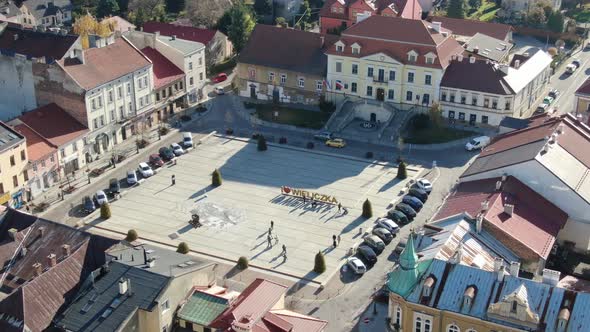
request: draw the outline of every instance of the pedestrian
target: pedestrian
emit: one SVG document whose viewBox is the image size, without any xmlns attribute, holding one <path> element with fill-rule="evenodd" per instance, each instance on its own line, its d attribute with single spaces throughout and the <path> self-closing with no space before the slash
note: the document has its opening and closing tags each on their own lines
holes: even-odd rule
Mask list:
<svg viewBox="0 0 590 332">
<path fill-rule="evenodd" d="M 332 236 L 333 240 L 333 247 L 336 248 L 337 246 L 337 244 L 336 239 L 337 239 L 336 235 L 334 235 Z"/>
<path fill-rule="evenodd" d="M 269 238 L 270 237 L 272 237 L 272 227 L 270 227 L 268 231 Z"/>
<path fill-rule="evenodd" d="M 363 230 L 361 226 L 359 229 L 359 235 L 362 235 L 363 234 Z"/>
<path fill-rule="evenodd" d="M 340 212 L 342 207 L 341 203 L 338 203 L 338 212 Z"/>
<path fill-rule="evenodd" d="M 302 196 L 303 202 L 305 205 L 306 201 L 306 197 L 304 196 Z"/>
<path fill-rule="evenodd" d="M 272 238 L 270 234 L 267 237 L 267 248 L 271 248 L 272 246 Z"/>
<path fill-rule="evenodd" d="M 282 254 L 285 255 L 286 255 L 286 246 L 284 243 L 282 246 Z"/>
<path fill-rule="evenodd" d="M 312 199 L 312 208 L 316 209 L 315 208 L 317 204 L 316 201 Z"/>
<path fill-rule="evenodd" d="M 273 230 L 274 228 L 274 222 L 272 219 L 270 222 L 270 229 Z"/>
<path fill-rule="evenodd" d="M 337 237 L 337 240 L 338 246 L 341 240 L 341 238 L 340 233 Z"/>
<path fill-rule="evenodd" d="M 171 181 L 172 185 L 175 185 L 175 177 L 174 173 L 171 177 Z"/>
</svg>

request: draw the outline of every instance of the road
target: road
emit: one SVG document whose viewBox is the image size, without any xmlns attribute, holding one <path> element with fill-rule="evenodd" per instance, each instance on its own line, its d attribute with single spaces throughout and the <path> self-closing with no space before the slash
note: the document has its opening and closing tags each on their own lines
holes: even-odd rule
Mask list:
<svg viewBox="0 0 590 332">
<path fill-rule="evenodd" d="M 554 103 L 556 109 L 558 114 L 563 114 L 573 112 L 575 112 L 575 92 L 588 77 L 590 74 L 590 68 L 588 68 L 590 63 L 590 50 L 582 50 L 576 52 L 566 64 L 562 65 L 559 71 L 551 77 L 550 88 L 557 88 L 561 93 Z M 573 60 L 575 58 L 580 60 L 582 64 L 580 68 L 570 75 L 565 74 L 565 66 Z"/>
</svg>

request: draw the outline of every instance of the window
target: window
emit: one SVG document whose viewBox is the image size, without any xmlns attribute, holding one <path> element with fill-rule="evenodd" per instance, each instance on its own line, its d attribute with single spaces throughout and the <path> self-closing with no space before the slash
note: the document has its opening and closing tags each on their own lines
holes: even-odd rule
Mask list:
<svg viewBox="0 0 590 332">
<path fill-rule="evenodd" d="M 498 100 L 497 99 L 493 99 L 492 102 L 492 107 L 493 109 L 497 109 Z"/>
<path fill-rule="evenodd" d="M 156 94 L 156 101 L 159 101 L 160 99 L 160 94 L 158 91 Z M 165 94 L 165 91 L 163 91 L 163 94 Z"/>
<path fill-rule="evenodd" d="M 408 75 L 408 79 L 406 80 L 410 83 L 413 83 L 414 81 L 414 74 L 413 72 L 409 72 Z"/>
<path fill-rule="evenodd" d="M 488 124 L 488 116 L 482 116 L 482 124 Z"/>
<path fill-rule="evenodd" d="M 478 101 L 478 97 L 476 96 L 472 96 L 472 105 L 475 106 L 476 106 Z"/>
<path fill-rule="evenodd" d="M 202 57 L 199 57 L 198 60 L 198 65 L 201 66 L 202 64 Z"/>
<path fill-rule="evenodd" d="M 166 98 L 166 89 L 165 89 L 163 90 L 162 91 L 162 98 Z"/>
<path fill-rule="evenodd" d="M 127 83 L 127 95 L 130 95 L 131 91 L 131 83 Z"/>
<path fill-rule="evenodd" d="M 25 182 L 29 180 L 28 174 L 27 170 L 24 170 L 23 173 L 24 180 Z"/>
<path fill-rule="evenodd" d="M 372 96 L 373 92 L 373 87 L 371 86 L 367 86 L 366 95 L 368 96 Z"/>
<path fill-rule="evenodd" d="M 340 73 L 341 71 L 342 73 L 342 63 L 340 62 L 336 62 L 335 64 L 336 68 L 336 72 Z"/>
<path fill-rule="evenodd" d="M 248 71 L 249 79 L 254 80 L 255 80 L 256 76 L 256 70 L 253 68 L 249 68 Z M 182 90 L 182 85 L 181 88 Z"/>
<path fill-rule="evenodd" d="M 452 92 L 450 94 L 450 102 L 455 102 L 455 94 L 456 93 Z"/>
<path fill-rule="evenodd" d="M 358 64 L 352 64 L 352 74 L 357 75 L 358 73 Z"/>
<path fill-rule="evenodd" d="M 395 324 L 396 324 L 401 327 L 402 315 L 402 310 L 400 306 L 399 305 L 395 307 L 395 321 L 394 319 Z"/>
<path fill-rule="evenodd" d="M 147 106 L 150 102 L 150 95 L 146 95 L 145 98 L 145 102 Z"/>
<path fill-rule="evenodd" d="M 466 96 L 462 95 L 461 96 L 460 103 L 463 104 L 467 103 L 466 102 Z"/>
<path fill-rule="evenodd" d="M 269 82 L 274 82 L 274 74 L 273 72 L 269 72 L 268 77 Z"/>
<path fill-rule="evenodd" d="M 105 115 L 101 115 L 100 118 L 100 123 L 101 127 L 105 125 L 104 116 Z"/>
<path fill-rule="evenodd" d="M 99 96 L 98 99 L 98 107 L 102 107 L 103 106 L 102 101 L 102 96 Z"/>
<path fill-rule="evenodd" d="M 304 88 L 305 86 L 305 82 L 304 78 L 298 78 L 298 85 L 300 88 Z"/>
<path fill-rule="evenodd" d="M 162 303 L 160 305 L 162 313 L 163 312 L 167 311 L 170 308 L 169 301 L 168 299 L 166 300 Z"/>
<path fill-rule="evenodd" d="M 117 98 L 120 99 L 121 99 L 123 94 L 122 88 L 120 85 L 117 89 Z"/>
<path fill-rule="evenodd" d="M 96 118 L 94 119 L 93 120 L 93 128 L 96 129 L 98 128 L 98 119 Z"/>
<path fill-rule="evenodd" d="M 471 328 L 466 331 L 467 332 L 477 332 L 477 330 Z"/>
<path fill-rule="evenodd" d="M 487 108 L 489 107 L 489 100 L 488 98 L 484 98 L 484 107 Z"/>
<path fill-rule="evenodd" d="M 26 159 L 26 155 L 25 150 L 21 150 L 20 154 L 21 158 L 21 161 L 24 161 Z"/>
<path fill-rule="evenodd" d="M 95 110 L 97 108 L 96 103 L 96 99 L 92 99 L 91 102 L 92 110 Z"/>
<path fill-rule="evenodd" d="M 45 160 L 42 160 L 41 163 L 41 165 L 43 168 L 46 167 L 46 163 Z"/>
<path fill-rule="evenodd" d="M 323 87 L 323 82 L 321 81 L 316 81 L 316 90 L 318 91 L 322 91 Z"/>
<path fill-rule="evenodd" d="M 343 52 L 344 48 L 342 45 L 337 45 L 336 48 L 338 52 Z"/>
<path fill-rule="evenodd" d="M 460 330 L 458 326 L 454 324 L 452 324 L 447 326 L 447 332 L 460 332 Z"/>
<path fill-rule="evenodd" d="M 77 152 L 78 148 L 76 143 L 72 143 L 72 148 L 73 152 Z"/>
<path fill-rule="evenodd" d="M 429 319 L 425 319 L 424 322 L 424 332 L 430 332 L 431 330 L 431 320 Z"/>
<path fill-rule="evenodd" d="M 10 156 L 10 164 L 11 166 L 15 166 L 15 158 L 14 156 Z"/>
<path fill-rule="evenodd" d="M 144 101 L 142 96 L 140 99 L 139 97 L 139 106 L 142 107 L 144 106 Z"/>
<path fill-rule="evenodd" d="M 119 110 L 120 118 L 123 119 L 125 118 L 124 106 L 119 106 Z"/>
<path fill-rule="evenodd" d="M 455 111 L 449 111 L 448 115 L 449 119 L 454 119 L 455 117 Z"/>
<path fill-rule="evenodd" d="M 351 93 L 357 93 L 357 84 L 356 82 L 352 82 L 351 85 Z"/>
<path fill-rule="evenodd" d="M 182 90 L 183 88 L 183 83 L 181 80 L 179 83 L 179 89 Z"/>
<path fill-rule="evenodd" d="M 511 106 L 511 102 L 509 100 L 505 102 L 505 110 L 510 110 Z"/>
<path fill-rule="evenodd" d="M 385 78 L 384 80 L 385 73 L 384 69 L 378 69 L 378 81 L 383 82 L 384 82 Z"/>
<path fill-rule="evenodd" d="M 55 160 L 53 153 L 50 157 L 50 160 L 52 163 L 56 161 Z"/>
<path fill-rule="evenodd" d="M 193 77 L 190 77 L 189 81 L 189 85 L 192 86 L 194 85 L 194 81 Z"/>
<path fill-rule="evenodd" d="M 369 77 L 373 77 L 373 73 L 374 69 L 371 67 L 370 66 L 367 70 L 367 76 Z"/>
<path fill-rule="evenodd" d="M 114 91 L 110 90 L 108 92 L 108 103 L 112 103 L 114 100 L 113 92 Z"/>
<path fill-rule="evenodd" d="M 4 188 L 2 183 L 0 183 L 0 193 L 3 194 L 4 192 Z"/>
<path fill-rule="evenodd" d="M 425 77 L 425 85 L 430 85 L 433 83 L 431 82 L 432 76 L 430 74 L 426 74 Z"/>
<path fill-rule="evenodd" d="M 130 113 L 134 112 L 133 111 L 133 109 L 132 102 L 129 102 L 128 107 L 129 114 Z"/>
<path fill-rule="evenodd" d="M 148 79 L 147 74 L 143 79 L 144 84 L 144 88 L 147 88 L 148 86 Z"/>
<path fill-rule="evenodd" d="M 188 67 L 189 67 L 189 71 L 192 70 L 193 70 L 193 63 L 191 62 L 189 62 Z"/>
<path fill-rule="evenodd" d="M 360 53 L 360 49 L 357 47 L 352 47 L 352 54 L 358 54 Z"/>
<path fill-rule="evenodd" d="M 18 185 L 18 178 L 15 174 L 13 177 L 13 185 L 14 187 L 18 187 L 19 183 Z"/>
<path fill-rule="evenodd" d="M 463 112 L 459 112 L 459 120 L 461 121 L 465 121 L 465 113 Z"/>
<path fill-rule="evenodd" d="M 420 317 L 416 317 L 414 323 L 414 331 L 417 332 L 421 332 L 423 331 L 422 326 L 422 319 Z"/>
<path fill-rule="evenodd" d="M 446 96 L 447 98 L 446 92 L 442 92 L 441 95 L 441 101 L 446 101 Z"/>
<path fill-rule="evenodd" d="M 396 72 L 392 70 L 390 70 L 389 73 L 389 80 L 391 81 L 395 81 L 396 76 Z"/>
<path fill-rule="evenodd" d="M 416 62 L 417 59 L 416 55 L 410 54 L 408 57 L 409 62 Z"/>
<path fill-rule="evenodd" d="M 517 311 L 517 307 L 518 305 L 516 301 L 512 301 L 511 311 L 512 313 L 516 313 Z"/>
<path fill-rule="evenodd" d="M 434 58 L 432 57 L 428 56 L 424 58 L 426 59 L 426 64 L 433 64 L 434 60 Z"/>
<path fill-rule="evenodd" d="M 286 83 L 287 75 L 285 74 L 281 74 L 280 79 L 281 84 L 285 84 Z"/>
<path fill-rule="evenodd" d="M 412 101 L 413 97 L 413 95 L 412 91 L 407 91 L 406 96 L 406 100 L 408 101 Z"/>
<path fill-rule="evenodd" d="M 203 72 L 199 73 L 199 80 L 202 81 L 203 79 L 203 73 L 201 73 Z"/>
<path fill-rule="evenodd" d="M 394 91 L 393 89 L 389 89 L 388 92 L 388 98 L 389 100 L 393 100 L 394 98 Z"/>
</svg>

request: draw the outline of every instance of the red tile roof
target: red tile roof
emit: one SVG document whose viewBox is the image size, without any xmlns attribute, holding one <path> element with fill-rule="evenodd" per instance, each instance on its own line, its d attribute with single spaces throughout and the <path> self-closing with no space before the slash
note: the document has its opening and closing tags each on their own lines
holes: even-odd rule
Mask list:
<svg viewBox="0 0 590 332">
<path fill-rule="evenodd" d="M 63 58 L 67 52 L 74 44 L 78 40 L 78 36 L 70 35 L 65 36 L 48 32 L 40 32 L 16 27 L 9 25 L 0 36 L 0 51 L 7 52 L 12 52 L 38 58 L 45 57 L 57 60 Z"/>
<path fill-rule="evenodd" d="M 512 26 L 504 24 L 479 21 L 476 20 L 460 19 L 436 16 L 437 17 L 429 17 L 427 21 L 436 22 L 441 22 L 443 28 L 446 28 L 452 31 L 456 35 L 472 37 L 478 32 L 491 37 L 504 41 L 509 33 L 515 29 Z"/>
<path fill-rule="evenodd" d="M 56 147 L 37 133 L 32 129 L 25 124 L 19 124 L 14 126 L 14 129 L 26 138 L 27 148 L 27 152 L 29 161 L 35 161 L 45 159 L 51 154 L 57 151 Z"/>
<path fill-rule="evenodd" d="M 165 57 L 161 53 L 154 49 L 150 47 L 146 47 L 141 50 L 153 63 L 154 84 L 154 88 L 158 89 L 167 85 L 175 81 L 184 77 L 184 72 Z"/>
<path fill-rule="evenodd" d="M 496 183 L 502 178 L 495 178 L 465 182 L 460 183 L 456 189 L 446 200 L 434 219 L 440 219 L 465 212 L 475 219 L 482 210 L 482 203 L 487 200 L 489 208 L 484 215 L 485 222 L 500 230 L 505 235 L 497 239 L 518 254 L 517 246 L 514 241 L 525 246 L 540 257 L 547 258 L 559 231 L 565 224 L 568 218 L 567 214 L 514 177 L 510 176 L 504 182 L 500 191 L 495 190 Z M 504 212 L 504 204 L 514 204 L 514 212 L 511 217 Z"/>
<path fill-rule="evenodd" d="M 161 35 L 166 36 L 171 36 L 175 35 L 177 38 L 202 43 L 206 45 L 212 40 L 217 30 L 209 29 L 205 29 L 187 26 L 170 24 L 171 23 L 156 22 L 153 21 L 144 23 L 143 28 L 144 32 L 154 33 L 159 31 Z"/>
<path fill-rule="evenodd" d="M 54 103 L 52 103 L 22 114 L 18 119 L 24 123 L 57 147 L 59 147 L 81 137 L 89 131 L 88 128 L 76 120 L 64 110 Z"/>
<path fill-rule="evenodd" d="M 327 321 L 304 315 L 299 314 L 288 310 L 276 310 L 271 312 L 289 323 L 293 326 L 293 332 L 319 332 L 323 331 L 328 323 Z"/>
<path fill-rule="evenodd" d="M 75 59 L 67 58 L 58 62 L 71 77 L 84 89 L 89 90 L 96 87 L 148 66 L 152 63 L 137 49 L 123 37 L 116 39 L 114 43 L 100 48 L 91 48 L 84 51 L 84 65 Z"/>
<path fill-rule="evenodd" d="M 582 84 L 576 91 L 575 94 L 581 94 L 590 95 L 590 78 L 587 78 Z"/>
</svg>

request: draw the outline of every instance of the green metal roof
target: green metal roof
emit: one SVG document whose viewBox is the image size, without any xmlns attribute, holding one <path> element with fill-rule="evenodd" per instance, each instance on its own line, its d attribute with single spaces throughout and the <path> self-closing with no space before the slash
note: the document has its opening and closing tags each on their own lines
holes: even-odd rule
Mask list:
<svg viewBox="0 0 590 332">
<path fill-rule="evenodd" d="M 415 250 L 414 243 L 414 235 L 412 232 L 409 236 L 406 246 L 400 255 L 399 264 L 395 270 L 388 274 L 388 280 L 387 284 L 390 291 L 404 297 L 407 296 L 417 283 L 420 277 L 429 266 L 432 260 L 418 262 L 418 257 Z"/>
<path fill-rule="evenodd" d="M 187 303 L 183 306 L 178 315 L 179 318 L 204 326 L 209 326 L 211 322 L 219 316 L 229 305 L 228 300 L 220 297 L 197 291 L 195 291 Z"/>
</svg>

